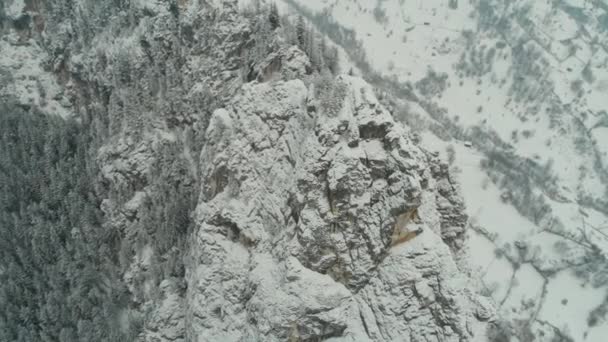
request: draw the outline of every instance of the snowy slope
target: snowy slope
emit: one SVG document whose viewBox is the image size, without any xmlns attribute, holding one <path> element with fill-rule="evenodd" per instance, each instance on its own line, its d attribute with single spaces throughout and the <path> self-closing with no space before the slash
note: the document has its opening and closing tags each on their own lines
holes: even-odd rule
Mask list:
<svg viewBox="0 0 608 342">
<path fill-rule="evenodd" d="M 608 88 L 608 6 L 597 1 L 490 1 L 388 0 L 371 1 L 293 0 L 306 15 L 325 13 L 343 27 L 356 33 L 370 65 L 385 78 L 412 85 L 416 100 L 408 99 L 410 109 L 416 108 L 428 123 L 441 123 L 457 140 L 447 141 L 430 132 L 423 134 L 424 144 L 444 153 L 450 144 L 455 151 L 454 167 L 460 170 L 460 178 L 472 225 L 476 231 L 469 239 L 469 249 L 487 287 L 521 342 L 535 335 L 535 340 L 549 340 L 555 336 L 568 336 L 577 341 L 603 342 L 608 334 L 608 321 L 600 314 L 607 301 L 608 209 L 608 102 L 605 98 Z M 514 170 L 489 170 L 479 166 L 493 149 L 522 163 L 518 172 L 530 179 L 531 207 L 543 200 L 549 210 L 528 212 L 512 203 L 522 187 L 509 188 Z M 502 146 L 491 147 L 472 133 L 472 127 L 495 136 Z M 429 102 L 446 110 L 443 116 L 427 111 Z M 445 80 L 440 82 L 428 77 L 430 69 Z M 547 176 L 547 182 L 531 175 L 537 171 Z M 464 140 L 472 140 L 472 148 L 465 147 Z M 431 88 L 418 81 L 426 78 Z M 462 130 L 454 134 L 453 126 Z"/>
</svg>

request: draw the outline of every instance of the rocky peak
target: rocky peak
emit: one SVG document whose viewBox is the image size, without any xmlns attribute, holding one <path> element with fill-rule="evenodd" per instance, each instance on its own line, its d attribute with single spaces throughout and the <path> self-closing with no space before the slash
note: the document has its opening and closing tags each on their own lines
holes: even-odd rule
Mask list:
<svg viewBox="0 0 608 342">
<path fill-rule="evenodd" d="M 396 122 L 378 102 L 369 85 L 357 78 L 339 75 L 331 86 L 342 88 L 339 111 L 329 114 L 322 105 L 311 112 L 309 104 L 323 102 L 311 96 L 314 87 L 299 80 L 246 84 L 225 108 L 216 110 L 211 119 L 207 134 L 209 141 L 204 147 L 200 159 L 208 161 L 201 175 L 203 187 L 197 210 L 197 230 L 192 251 L 195 261 L 187 275 L 191 339 L 228 340 L 358 340 L 433 339 L 458 341 L 470 338 L 479 319 L 475 313 L 492 309 L 470 289 L 471 283 L 456 266 L 447 243 L 456 249 L 462 236 L 452 232 L 467 220 L 445 167 L 412 141 L 406 128 Z M 395 234 L 408 237 L 396 241 L 392 238 Z"/>
<path fill-rule="evenodd" d="M 24 105 L 40 105 L 49 94 L 54 98 L 44 110 L 77 117 L 89 125 L 96 142 L 90 163 L 98 169 L 95 185 L 109 236 L 116 237 L 110 250 L 118 261 L 111 265 L 125 285 L 128 304 L 120 310 L 122 331 L 134 326 L 139 341 L 395 341 L 466 341 L 483 334 L 484 322 L 492 318 L 492 306 L 476 294 L 476 287 L 454 260 L 460 256 L 467 219 L 455 184 L 445 164 L 419 146 L 409 129 L 394 121 L 365 80 L 345 75 L 335 77 L 328 72 L 313 73 L 308 55 L 296 46 L 284 46 L 248 65 L 243 61 L 256 40 L 249 20 L 240 15 L 235 1 L 134 1 L 128 6 L 85 0 L 71 6 L 43 6 L 33 0 L 25 11 L 45 21 L 41 34 L 0 40 L 0 47 L 20 46 L 6 58 L 0 58 L 0 68 L 19 78 L 14 86 L 2 86 L 0 95 L 19 98 Z M 35 65 L 39 85 L 32 97 L 24 98 L 31 85 L 28 65 Z M 18 18 L 20 0 L 11 1 L 9 18 Z M 14 62 L 21 55 L 31 64 Z"/>
</svg>

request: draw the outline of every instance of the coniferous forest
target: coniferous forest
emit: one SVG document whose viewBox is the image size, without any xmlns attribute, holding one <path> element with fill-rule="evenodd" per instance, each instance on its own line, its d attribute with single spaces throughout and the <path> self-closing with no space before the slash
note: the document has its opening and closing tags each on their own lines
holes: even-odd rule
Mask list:
<svg viewBox="0 0 608 342">
<path fill-rule="evenodd" d="M 117 253 L 120 241 L 116 234 L 104 229 L 98 196 L 93 186 L 97 171 L 95 165 L 88 164 L 95 159 L 88 155 L 93 142 L 84 126 L 75 121 L 28 111 L 9 104 L 1 104 L 0 110 L 0 204 L 0 267 L 0 325 L 0 341 L 67 341 L 86 340 L 93 341 L 103 339 L 116 341 L 133 339 L 113 327 L 126 303 L 126 289 L 119 277 Z"/>
</svg>

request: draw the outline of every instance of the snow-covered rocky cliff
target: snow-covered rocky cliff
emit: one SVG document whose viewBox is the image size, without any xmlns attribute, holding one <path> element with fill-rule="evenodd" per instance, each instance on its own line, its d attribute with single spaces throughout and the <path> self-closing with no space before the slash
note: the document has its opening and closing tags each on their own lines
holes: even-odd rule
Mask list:
<svg viewBox="0 0 608 342">
<path fill-rule="evenodd" d="M 464 228 L 461 203 L 442 163 L 413 143 L 410 132 L 394 122 L 389 113 L 379 105 L 370 87 L 360 79 L 342 76 L 335 81 L 344 89 L 340 111 L 331 116 L 318 106 L 301 80 L 246 84 L 225 108 L 216 110 L 211 119 L 201 157 L 207 163 L 202 172 L 202 191 L 197 208 L 197 230 L 193 237 L 192 258 L 194 262 L 187 271 L 189 332 L 191 339 L 232 340 L 309 340 L 323 338 L 358 341 L 428 340 L 453 341 L 469 340 L 473 333 L 480 333 L 479 323 L 492 317 L 491 306 L 475 293 L 475 285 L 457 266 L 453 253 L 458 253 L 458 239 Z M 391 244 L 391 236 L 398 230 L 414 231 L 421 228 L 421 235 L 401 243 Z M 399 220 L 417 209 L 418 218 Z M 447 215 L 448 208 L 457 208 Z"/>
<path fill-rule="evenodd" d="M 37 310 L 67 310 L 65 315 L 31 314 L 32 319 L 11 322 L 9 314 L 0 315 L 0 336 L 10 340 L 52 338 L 66 340 L 212 341 L 487 341 L 487 323 L 494 319 L 493 303 L 478 293 L 480 283 L 470 271 L 465 246 L 467 219 L 459 188 L 446 163 L 420 145 L 420 136 L 400 123 L 379 103 L 371 86 L 357 76 L 316 74 L 306 53 L 278 38 L 267 43 L 273 51 L 248 65 L 248 51 L 259 46 L 252 21 L 240 13 L 235 1 L 116 1 L 112 3 L 14 0 L 3 3 L 0 66 L 0 96 L 20 108 L 76 120 L 92 141 L 86 165 L 95 172 L 90 196 L 98 198 L 103 232 L 98 251 L 108 256 L 95 271 L 99 274 L 77 288 L 91 298 L 91 305 L 73 309 L 60 297 L 27 309 L 24 318 Z M 121 298 L 101 311 L 117 323 L 108 331 L 99 330 L 105 323 L 79 317 L 81 310 L 103 304 L 103 298 Z M 67 226 L 66 244 L 77 241 L 80 228 Z"/>
</svg>

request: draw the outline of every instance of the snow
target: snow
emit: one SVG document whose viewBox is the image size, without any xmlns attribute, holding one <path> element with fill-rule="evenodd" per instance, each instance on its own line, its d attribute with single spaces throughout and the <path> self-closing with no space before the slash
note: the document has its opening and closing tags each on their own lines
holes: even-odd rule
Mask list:
<svg viewBox="0 0 608 342">
<path fill-rule="evenodd" d="M 601 152 L 603 155 L 604 160 L 608 160 L 608 127 L 599 127 L 595 129 L 591 132 L 591 133 L 596 141 L 597 141 L 597 147 Z"/>
<path fill-rule="evenodd" d="M 508 288 L 514 271 L 510 263 L 504 258 L 499 259 L 495 259 L 491 266 L 487 269 L 483 275 L 483 280 L 487 288 L 491 291 L 492 297 L 499 304 L 508 294 Z"/>
<path fill-rule="evenodd" d="M 15 20 L 19 18 L 22 14 L 25 7 L 25 3 L 24 0 L 13 0 L 12 2 L 9 0 L 8 3 L 4 4 L 5 9 L 5 13 L 8 18 Z"/>
<path fill-rule="evenodd" d="M 608 333 L 608 325 L 599 326 L 597 329 L 589 329 L 587 325 L 587 313 L 590 308 L 594 308 L 602 302 L 606 295 L 606 289 L 602 288 L 594 288 L 587 284 L 585 284 L 569 271 L 567 270 L 559 273 L 552 279 L 547 288 L 547 294 L 541 310 L 539 313 L 539 318 L 550 322 L 555 326 L 566 329 L 574 339 L 576 341 L 594 341 L 601 342 L 605 339 L 592 339 L 589 335 L 585 340 L 585 333 L 589 330 L 593 331 L 593 336 L 606 338 L 599 332 Z"/>
<path fill-rule="evenodd" d="M 153 13 L 157 14 L 165 12 L 168 12 L 166 4 L 161 1 L 157 0 L 134 0 L 132 5 L 136 8 L 140 9 L 144 9 Z"/>
<path fill-rule="evenodd" d="M 525 319 L 531 315 L 533 315 L 541 304 L 539 299 L 541 296 L 543 290 L 544 278 L 529 264 L 524 264 L 515 272 L 515 281 L 508 297 L 505 301 L 501 309 L 507 311 L 511 311 L 515 317 L 519 317 L 521 319 Z"/>
<path fill-rule="evenodd" d="M 523 319 L 538 310 L 544 281 L 543 276 L 529 264 L 523 264 L 515 273 L 515 285 L 507 296 L 508 289 L 514 270 L 510 262 L 504 257 L 498 258 L 495 253 L 496 248 L 509 244 L 513 247 L 517 241 L 526 241 L 528 248 L 537 252 L 543 268 L 552 269 L 569 261 L 573 262 L 585 256 L 578 249 L 571 250 L 567 253 L 556 248 L 556 243 L 564 240 L 551 234 L 540 232 L 538 227 L 520 215 L 514 208 L 500 200 L 500 192 L 492 182 L 483 182 L 487 177 L 479 167 L 481 155 L 465 146 L 465 142 L 454 141 L 447 143 L 428 133 L 423 133 L 423 144 L 429 148 L 443 152 L 449 143 L 456 150 L 454 166 L 461 170 L 459 176 L 468 212 L 473 223 L 486 229 L 489 236 L 493 237 L 493 242 L 477 232 L 470 232 L 468 245 L 473 255 L 472 261 L 482 276 L 485 286 L 492 292 L 492 296 L 497 303 L 504 301 L 502 312 L 508 313 L 509 317 Z M 605 326 L 589 330 L 586 326 L 586 318 L 589 311 L 602 302 L 606 292 L 606 288 L 594 289 L 580 286 L 581 281 L 567 271 L 562 271 L 554 278 L 548 279 L 548 292 L 541 309 L 543 319 L 558 327 L 567 327 L 574 338 L 588 332 L 587 341 L 602 342 L 600 331 L 605 331 Z M 577 232 L 582 223 L 578 206 L 572 203 L 551 202 L 555 213 L 568 229 Z M 600 226 L 605 223 L 605 216 L 592 210 L 587 210 L 585 219 L 589 225 Z M 589 233 L 596 245 L 604 251 L 608 251 L 608 238 L 589 229 Z M 574 302 L 581 291 L 582 300 L 563 309 L 561 305 L 562 295 Z"/>
<path fill-rule="evenodd" d="M 485 122 L 490 123 L 504 141 L 510 141 L 510 136 L 513 131 L 529 126 L 536 135 L 528 141 L 521 141 L 517 149 L 518 153 L 528 157 L 541 156 L 543 163 L 553 159 L 559 178 L 570 188 L 578 188 L 580 175 L 579 170 L 571 165 L 589 165 L 593 161 L 582 155 L 575 164 L 569 157 L 578 155 L 571 141 L 563 139 L 563 135 L 550 129 L 546 115 L 540 115 L 524 124 L 518 117 L 528 109 L 526 105 L 508 104 L 511 95 L 506 91 L 510 88 L 509 66 L 512 62 L 509 57 L 495 61 L 491 74 L 482 77 L 480 85 L 477 80 L 465 78 L 461 87 L 451 67 L 464 48 L 459 38 L 462 31 L 474 28 L 474 21 L 467 15 L 473 10 L 461 1 L 457 10 L 448 9 L 446 2 L 428 1 L 384 1 L 380 4 L 387 14 L 388 24 L 379 23 L 373 18 L 371 6 L 359 5 L 360 11 L 354 11 L 351 3 L 312 1 L 304 4 L 310 8 L 331 8 L 333 16 L 344 26 L 357 30 L 367 52 L 372 65 L 377 65 L 385 74 L 395 74 L 403 80 L 415 80 L 424 76 L 429 65 L 435 70 L 448 73 L 450 86 L 438 102 L 441 106 L 452 109 L 448 113 L 453 117 L 458 116 L 464 126 L 476 125 Z M 538 23 L 535 33 L 551 41 L 551 46 L 560 46 L 559 40 L 572 38 L 578 31 L 578 26 L 570 16 L 562 11 L 555 11 L 548 2 L 527 2 L 532 5 L 529 15 L 532 21 Z M 563 103 L 571 103 L 578 97 L 571 89 L 571 83 L 578 79 L 590 56 L 590 48 L 578 42 L 579 48 L 574 56 L 561 61 L 550 55 L 545 56 L 551 65 L 548 77 L 556 85 L 555 93 Z M 597 182 L 583 179 L 583 188 L 596 195 L 601 195 Z M 588 96 L 598 109 L 605 106 L 599 93 Z M 389 34 L 390 30 L 399 31 L 399 27 L 403 27 L 403 31 L 411 30 L 405 43 L 397 33 Z M 492 46 L 497 40 L 488 36 L 486 46 Z M 496 86 L 495 81 L 508 80 L 503 86 Z M 547 142 L 553 140 L 553 146 L 546 146 Z"/>
<path fill-rule="evenodd" d="M 586 331 L 587 335 L 585 341 L 596 341 L 600 342 L 605 340 L 608 335 L 608 324 L 604 323 L 599 326 L 592 329 Z"/>
<path fill-rule="evenodd" d="M 538 228 L 528 220 L 524 218 L 511 206 L 502 202 L 500 198 L 501 192 L 488 178 L 480 166 L 482 155 L 466 147 L 464 142 L 453 141 L 449 143 L 455 148 L 455 165 L 460 171 L 458 178 L 462 186 L 461 190 L 467 206 L 467 212 L 471 219 L 486 229 L 491 234 L 496 235 L 496 243 L 500 245 L 513 242 L 533 233 Z M 423 133 L 423 145 L 441 152 L 445 151 L 448 143 L 442 141 L 430 133 Z M 502 218 L 496 221 L 498 217 Z"/>
<path fill-rule="evenodd" d="M 570 6 L 575 7 L 585 7 L 587 0 L 563 0 L 563 2 Z"/>
<path fill-rule="evenodd" d="M 380 7 L 385 10 L 388 20 L 386 24 L 376 21 L 372 14 L 374 7 L 369 4 L 357 5 L 366 7 L 367 12 L 353 11 L 354 4 L 348 2 L 340 1 L 331 1 L 313 0 L 300 3 L 308 8 L 314 9 L 325 8 L 331 8 L 333 17 L 343 26 L 358 31 L 363 28 L 363 32 L 358 32 L 358 37 L 364 44 L 370 64 L 383 67 L 381 71 L 388 75 L 397 74 L 402 80 L 422 78 L 426 72 L 426 67 L 432 65 L 435 70 L 445 70 L 450 69 L 453 61 L 442 58 L 428 58 L 434 52 L 439 55 L 439 50 L 442 45 L 448 45 L 448 51 L 451 43 L 446 43 L 443 36 L 447 35 L 452 41 L 460 38 L 462 27 L 469 30 L 474 28 L 470 21 L 466 19 L 469 11 L 465 3 L 457 10 L 452 10 L 447 7 L 447 2 L 442 2 L 443 6 L 437 9 L 437 2 L 429 1 L 407 1 L 406 5 L 413 4 L 413 7 L 402 7 L 400 0 L 390 0 L 379 2 Z M 419 65 L 416 69 L 408 68 L 412 65 Z M 385 70 L 394 64 L 394 70 Z M 436 33 L 441 30 L 441 34 Z"/>
<path fill-rule="evenodd" d="M 544 279 L 530 264 L 523 264 L 515 273 L 516 284 L 507 297 L 508 288 L 513 271 L 513 267 L 504 256 L 498 259 L 494 253 L 495 248 L 507 245 L 514 246 L 517 241 L 525 241 L 529 249 L 537 251 L 541 266 L 546 269 L 552 269 L 569 261 L 574 262 L 584 256 L 580 250 L 573 249 L 566 253 L 556 248 L 556 243 L 564 240 L 551 234 L 540 232 L 538 227 L 518 213 L 514 208 L 500 200 L 500 190 L 491 182 L 484 181 L 488 176 L 478 167 L 482 155 L 465 147 L 465 142 L 453 141 L 447 143 L 428 133 L 423 133 L 423 144 L 429 148 L 443 152 L 450 143 L 456 151 L 454 166 L 460 170 L 459 178 L 470 218 L 473 223 L 486 229 L 489 236 L 493 237 L 493 242 L 477 232 L 470 233 L 468 245 L 474 256 L 471 260 L 480 271 L 486 287 L 492 291 L 492 297 L 498 302 L 505 301 L 502 311 L 514 319 L 527 317 L 539 308 Z M 543 319 L 558 327 L 567 327 L 574 337 L 589 332 L 586 341 L 603 342 L 599 337 L 592 340 L 593 336 L 603 336 L 597 331 L 604 331 L 605 326 L 588 330 L 586 326 L 586 318 L 589 311 L 601 303 L 606 293 L 606 289 L 591 289 L 579 286 L 581 281 L 567 271 L 562 271 L 557 277 L 548 279 L 548 294 L 542 305 Z M 557 216 L 567 229 L 575 233 L 583 226 L 582 217 L 578 205 L 571 203 L 562 203 L 549 200 Z M 565 291 L 571 291 L 575 298 L 580 291 L 584 292 L 582 301 L 565 309 L 560 307 L 561 298 L 556 298 Z M 588 227 L 588 233 L 595 245 L 607 254 L 608 251 L 608 237 Z M 587 225 L 599 227 L 606 223 L 606 217 L 598 212 L 587 209 L 585 218 Z M 560 308 L 559 314 L 554 314 L 555 308 Z"/>
<path fill-rule="evenodd" d="M 554 11 L 554 10 L 550 2 L 542 1 L 529 1 L 528 3 L 532 5 L 530 9 L 530 20 L 535 23 L 539 23 L 538 27 L 552 39 L 556 41 L 561 41 L 570 39 L 576 37 L 578 33 L 578 23 L 566 13 L 562 11 Z"/>
<path fill-rule="evenodd" d="M 140 262 L 144 267 L 148 267 L 150 266 L 152 262 L 152 258 L 154 254 L 154 250 L 151 245 L 146 245 L 140 252 Z"/>
</svg>

